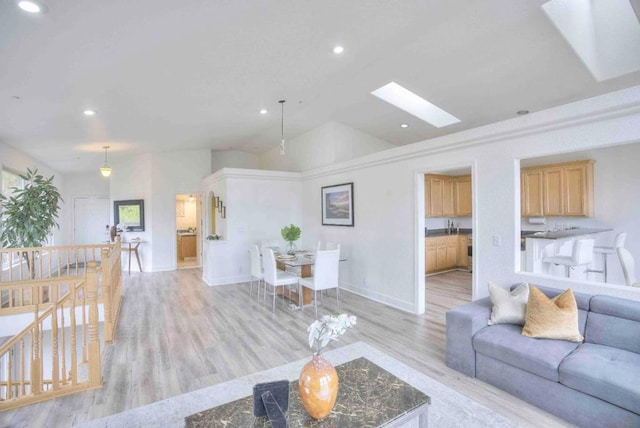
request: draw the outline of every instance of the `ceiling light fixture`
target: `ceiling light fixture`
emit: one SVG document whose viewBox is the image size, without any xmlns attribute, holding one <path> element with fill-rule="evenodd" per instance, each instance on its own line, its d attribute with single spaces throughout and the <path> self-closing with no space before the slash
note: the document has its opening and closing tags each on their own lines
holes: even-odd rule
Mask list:
<svg viewBox="0 0 640 428">
<path fill-rule="evenodd" d="M 338 45 L 333 48 L 333 53 L 336 54 L 342 54 L 344 51 L 344 47 Z"/>
<path fill-rule="evenodd" d="M 105 160 L 104 164 L 100 169 L 101 174 L 105 177 L 109 177 L 111 175 L 112 169 L 109 165 L 108 163 L 107 154 L 107 150 L 111 147 L 109 146 L 102 146 L 105 151 Z"/>
<path fill-rule="evenodd" d="M 17 4 L 19 8 L 26 12 L 35 14 L 44 12 L 44 6 L 40 3 L 36 1 L 30 0 L 32 1 L 28 1 L 24 0 L 25 1 L 19 1 Z"/>
<path fill-rule="evenodd" d="M 280 149 L 280 153 L 281 155 L 285 155 L 285 148 L 284 127 L 284 104 L 287 100 L 280 100 L 279 102 L 281 105 L 281 136 Z"/>
<path fill-rule="evenodd" d="M 84 110 L 83 114 L 86 116 L 93 116 L 97 113 L 93 110 L 89 109 L 85 110 Z"/>
<path fill-rule="evenodd" d="M 408 128 L 409 126 L 408 124 L 404 123 L 403 123 L 399 126 L 402 128 Z"/>
<path fill-rule="evenodd" d="M 391 82 L 378 89 L 371 92 L 371 94 L 411 114 L 421 119 L 438 128 L 443 127 L 460 122 L 458 118 L 445 111 L 423 98 L 394 82 Z"/>
<path fill-rule="evenodd" d="M 260 112 L 261 115 L 264 115 L 268 113 L 268 110 L 264 109 L 261 109 Z"/>
</svg>

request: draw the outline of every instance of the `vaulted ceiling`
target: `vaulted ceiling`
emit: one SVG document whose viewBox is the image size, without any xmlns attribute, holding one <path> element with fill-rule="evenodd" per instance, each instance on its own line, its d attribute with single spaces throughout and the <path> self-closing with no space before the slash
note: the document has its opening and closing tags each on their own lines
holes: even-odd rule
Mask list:
<svg viewBox="0 0 640 428">
<path fill-rule="evenodd" d="M 20 149 L 63 173 L 94 169 L 103 161 L 102 145 L 110 145 L 109 159 L 152 151 L 204 148 L 220 150 L 232 149 L 258 153 L 279 145 L 281 119 L 279 99 L 286 99 L 284 121 L 287 140 L 332 120 L 358 129 L 398 146 L 514 117 L 519 110 L 536 111 L 640 84 L 640 71 L 601 81 L 596 80 L 540 7 L 544 0 L 427 0 L 399 1 L 377 0 L 270 1 L 246 0 L 45 0 L 46 14 L 28 15 L 17 8 L 14 0 L 3 0 L 0 5 L 0 141 Z M 459 123 L 438 129 L 372 96 L 370 92 L 393 80 L 461 119 Z M 338 56 L 331 50 L 339 44 L 346 50 Z M 98 113 L 90 118 L 82 114 L 87 107 Z"/>
</svg>

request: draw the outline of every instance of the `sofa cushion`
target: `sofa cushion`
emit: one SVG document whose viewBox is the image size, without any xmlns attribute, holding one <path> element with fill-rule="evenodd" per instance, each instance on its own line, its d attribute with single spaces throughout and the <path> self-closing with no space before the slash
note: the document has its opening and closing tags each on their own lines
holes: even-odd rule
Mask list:
<svg viewBox="0 0 640 428">
<path fill-rule="evenodd" d="M 598 398 L 634 412 L 640 414 L 640 373 L 640 354 L 598 344 L 584 343 L 561 363 L 559 370 L 559 380 L 563 385 Z"/>
<path fill-rule="evenodd" d="M 589 294 L 574 292 L 574 297 L 576 301 L 578 309 L 578 326 L 580 334 L 584 336 L 588 311 L 590 310 L 590 302 L 593 296 Z M 558 289 L 541 286 L 535 286 L 548 297 L 553 298 L 566 291 Z M 519 285 L 511 285 L 512 290 Z M 534 285 L 530 284 L 530 288 Z"/>
<path fill-rule="evenodd" d="M 529 284 L 523 283 L 511 291 L 502 288 L 489 281 L 488 288 L 492 305 L 492 311 L 487 325 L 492 325 L 504 323 L 523 325 L 525 320 L 525 314 L 529 293 Z"/>
<path fill-rule="evenodd" d="M 473 339 L 473 345 L 476 352 L 553 381 L 558 381 L 558 366 L 563 359 L 578 347 L 577 343 L 561 340 L 537 339 L 526 337 L 521 334 L 521 326 L 510 324 L 499 324 L 482 329 L 476 333 Z"/>
<path fill-rule="evenodd" d="M 536 287 L 532 286 L 530 289 L 529 298 L 526 309 L 525 324 L 522 330 L 523 335 L 536 338 L 557 339 L 568 340 L 576 342 L 583 342 L 583 337 L 579 330 L 579 320 L 576 300 L 570 288 L 561 294 L 552 298 L 548 297 Z"/>
<path fill-rule="evenodd" d="M 587 323 L 587 327 L 585 331 L 585 342 L 604 345 L 622 349 L 640 354 L 640 302 L 608 296 L 598 295 L 593 298 L 591 304 L 591 311 L 588 316 Z"/>
</svg>

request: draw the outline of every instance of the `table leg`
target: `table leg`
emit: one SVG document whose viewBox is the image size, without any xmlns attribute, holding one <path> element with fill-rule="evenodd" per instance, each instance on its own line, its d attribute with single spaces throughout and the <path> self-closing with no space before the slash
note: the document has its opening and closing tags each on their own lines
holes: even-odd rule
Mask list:
<svg viewBox="0 0 640 428">
<path fill-rule="evenodd" d="M 137 261 L 139 267 L 139 271 L 142 272 L 141 261 L 139 255 L 138 249 L 137 248 L 133 251 L 135 251 L 135 253 Z"/>
<path fill-rule="evenodd" d="M 128 246 L 128 259 L 129 257 L 128 264 L 128 273 L 130 276 L 131 270 L 131 253 L 132 249 L 131 247 L 131 243 L 129 243 Z"/>
</svg>

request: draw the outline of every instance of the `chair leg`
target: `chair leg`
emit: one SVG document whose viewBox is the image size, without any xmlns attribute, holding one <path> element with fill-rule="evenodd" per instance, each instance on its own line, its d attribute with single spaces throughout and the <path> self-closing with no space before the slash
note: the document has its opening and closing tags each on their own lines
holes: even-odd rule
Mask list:
<svg viewBox="0 0 640 428">
<path fill-rule="evenodd" d="M 318 307 L 317 296 L 317 292 L 318 291 L 314 290 L 314 298 L 315 314 L 316 320 L 318 317 Z"/>
<path fill-rule="evenodd" d="M 272 310 L 272 314 L 275 314 L 275 306 L 276 292 L 276 288 L 274 285 L 273 292 L 273 299 Z"/>
<path fill-rule="evenodd" d="M 338 313 L 340 309 L 339 308 L 339 288 L 336 288 L 336 296 L 337 308 Z"/>
</svg>

